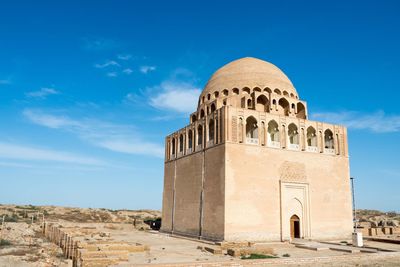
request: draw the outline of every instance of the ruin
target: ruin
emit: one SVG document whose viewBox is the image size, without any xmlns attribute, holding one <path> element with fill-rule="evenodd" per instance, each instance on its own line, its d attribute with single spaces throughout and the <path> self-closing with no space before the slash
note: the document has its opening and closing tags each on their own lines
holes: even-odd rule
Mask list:
<svg viewBox="0 0 400 267">
<path fill-rule="evenodd" d="M 93 236 L 98 235 L 103 238 L 107 233 L 98 232 L 97 227 L 79 227 L 75 226 L 71 227 L 64 227 L 59 224 L 43 223 L 43 233 L 46 238 L 60 247 L 65 258 L 71 260 L 71 266 L 76 267 L 104 266 L 113 265 L 123 262 L 127 262 L 130 253 L 149 251 L 149 247 L 145 245 L 137 243 L 119 242 L 114 241 L 89 240 L 88 236 Z"/>
<path fill-rule="evenodd" d="M 190 115 L 190 124 L 167 136 L 165 140 L 165 168 L 161 232 L 217 241 L 283 241 L 295 238 L 326 239 L 350 238 L 352 230 L 352 218 L 347 131 L 344 126 L 309 120 L 306 102 L 301 99 L 288 77 L 275 65 L 256 58 L 242 58 L 225 65 L 213 74 L 199 97 L 197 110 Z"/>
</svg>

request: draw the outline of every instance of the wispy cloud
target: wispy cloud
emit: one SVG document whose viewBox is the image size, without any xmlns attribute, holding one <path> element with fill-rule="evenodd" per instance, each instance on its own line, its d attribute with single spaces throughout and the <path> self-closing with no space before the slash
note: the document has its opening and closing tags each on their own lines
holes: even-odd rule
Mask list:
<svg viewBox="0 0 400 267">
<path fill-rule="evenodd" d="M 121 67 L 119 66 L 121 65 L 117 62 L 113 60 L 109 60 L 104 63 L 102 64 L 95 64 L 94 66 L 97 68 L 105 68 L 111 66 Z"/>
<path fill-rule="evenodd" d="M 143 137 L 131 126 L 126 125 L 122 125 L 91 119 L 73 119 L 69 117 L 53 114 L 43 112 L 40 110 L 25 109 L 23 112 L 24 116 L 33 123 L 50 128 L 57 129 L 69 132 L 73 134 L 95 146 L 104 148 L 116 152 L 132 154 L 149 155 L 163 158 L 164 150 L 163 146 L 157 143 L 149 142 L 145 141 Z"/>
<path fill-rule="evenodd" d="M 388 115 L 383 111 L 379 111 L 372 113 L 366 113 L 354 111 L 342 111 L 340 112 L 325 112 L 315 113 L 311 115 L 311 119 L 316 119 L 332 123 L 335 123 L 344 125 L 351 129 L 368 130 L 377 133 L 381 133 L 400 132 L 400 115 Z"/>
<path fill-rule="evenodd" d="M 134 71 L 130 68 L 127 68 L 123 70 L 123 73 L 127 74 L 128 75 L 129 75 Z"/>
<path fill-rule="evenodd" d="M 38 148 L 19 144 L 1 143 L 0 141 L 0 158 L 18 160 L 41 161 L 69 163 L 87 165 L 103 165 L 104 162 L 98 159 L 82 155 L 67 152 L 63 151 L 53 150 L 42 148 Z"/>
<path fill-rule="evenodd" d="M 118 76 L 117 72 L 108 72 L 106 75 L 109 77 L 117 77 Z"/>
<path fill-rule="evenodd" d="M 191 83 L 176 81 L 167 80 L 163 82 L 158 86 L 151 89 L 151 91 L 156 91 L 160 92 L 149 100 L 150 105 L 156 108 L 174 111 L 182 113 L 189 113 L 193 112 L 196 108 L 198 98 L 201 92 L 200 88 L 196 87 Z"/>
<path fill-rule="evenodd" d="M 119 54 L 117 57 L 118 59 L 123 60 L 130 60 L 132 57 L 132 55 L 128 54 Z"/>
<path fill-rule="evenodd" d="M 44 113 L 37 110 L 27 109 L 25 109 L 22 114 L 32 122 L 36 124 L 55 129 L 62 128 L 73 128 L 71 129 L 77 128 L 75 129 L 83 128 L 85 125 L 78 121 L 73 120 L 65 116 L 58 115 L 58 116 L 53 115 Z"/>
<path fill-rule="evenodd" d="M 55 95 L 60 93 L 60 92 L 53 88 L 41 88 L 41 89 L 37 91 L 33 91 L 26 93 L 26 96 L 32 98 L 39 98 L 43 99 L 50 95 Z"/>
<path fill-rule="evenodd" d="M 115 49 L 115 48 L 119 47 L 119 44 L 114 40 L 102 38 L 95 38 L 85 37 L 87 38 L 83 38 L 84 46 L 83 46 L 86 50 L 95 51 L 99 51 Z"/>
<path fill-rule="evenodd" d="M 156 67 L 154 66 L 141 66 L 140 68 L 140 72 L 141 72 L 145 74 L 149 73 L 149 72 L 157 70 L 156 69 Z"/>
<path fill-rule="evenodd" d="M 11 84 L 11 80 L 9 79 L 0 79 L 0 85 L 6 85 Z"/>
</svg>

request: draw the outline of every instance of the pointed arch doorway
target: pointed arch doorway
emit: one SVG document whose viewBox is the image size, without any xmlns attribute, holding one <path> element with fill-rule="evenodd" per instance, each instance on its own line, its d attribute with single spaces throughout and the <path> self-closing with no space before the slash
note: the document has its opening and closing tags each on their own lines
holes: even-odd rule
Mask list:
<svg viewBox="0 0 400 267">
<path fill-rule="evenodd" d="M 300 220 L 298 216 L 296 215 L 292 215 L 290 219 L 290 234 L 291 238 L 300 238 Z"/>
</svg>

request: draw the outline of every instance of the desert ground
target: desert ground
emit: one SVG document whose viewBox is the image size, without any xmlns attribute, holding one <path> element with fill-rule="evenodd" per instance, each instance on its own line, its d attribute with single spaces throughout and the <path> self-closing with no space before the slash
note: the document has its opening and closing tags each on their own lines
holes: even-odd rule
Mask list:
<svg viewBox="0 0 400 267">
<path fill-rule="evenodd" d="M 152 210 L 116 210 L 73 208 L 49 206 L 34 206 L 0 205 L 1 234 L 0 253 L 0 266 L 144 266 L 148 265 L 161 266 L 307 266 L 400 266 L 400 234 L 376 236 L 374 240 L 366 238 L 362 249 L 350 246 L 351 240 L 339 240 L 327 242 L 318 242 L 306 240 L 295 240 L 285 243 L 280 242 L 266 243 L 215 243 L 167 235 L 152 229 L 149 225 L 160 217 L 160 212 Z M 397 226 L 400 217 L 396 212 L 384 213 L 377 211 L 360 210 L 358 213 L 360 226 Z M 381 242 L 381 239 L 389 239 L 395 242 Z"/>
</svg>

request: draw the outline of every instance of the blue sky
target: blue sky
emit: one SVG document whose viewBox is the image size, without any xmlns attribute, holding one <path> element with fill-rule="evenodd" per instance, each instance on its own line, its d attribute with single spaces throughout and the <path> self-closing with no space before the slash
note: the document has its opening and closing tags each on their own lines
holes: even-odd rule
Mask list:
<svg viewBox="0 0 400 267">
<path fill-rule="evenodd" d="M 307 101 L 309 113 L 312 119 L 348 125 L 351 173 L 356 179 L 357 205 L 362 208 L 400 211 L 400 168 L 399 164 L 400 136 L 400 64 L 400 4 L 396 1 L 147 1 L 121 1 L 3 1 L 0 15 L 0 203 L 33 204 L 49 204 L 71 206 L 116 208 L 161 208 L 163 177 L 164 136 L 188 124 L 188 114 L 195 110 L 198 95 L 212 73 L 221 66 L 239 57 L 252 56 L 272 62 L 283 70 L 293 82 L 301 98 Z"/>
</svg>

